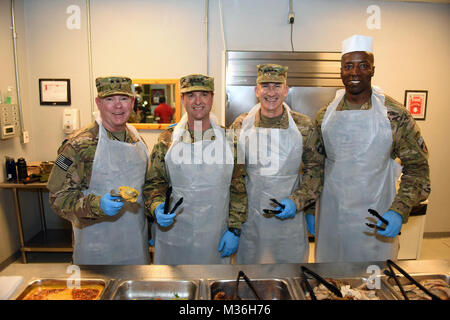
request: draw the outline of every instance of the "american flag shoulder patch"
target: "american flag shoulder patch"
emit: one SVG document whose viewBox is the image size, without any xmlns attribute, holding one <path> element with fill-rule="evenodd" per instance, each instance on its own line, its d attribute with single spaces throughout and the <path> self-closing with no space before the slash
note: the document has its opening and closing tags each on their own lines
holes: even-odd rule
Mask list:
<svg viewBox="0 0 450 320">
<path fill-rule="evenodd" d="M 55 163 L 56 165 L 62 169 L 62 170 L 67 171 L 71 165 L 72 165 L 73 161 L 61 154 L 57 159 Z"/>
</svg>

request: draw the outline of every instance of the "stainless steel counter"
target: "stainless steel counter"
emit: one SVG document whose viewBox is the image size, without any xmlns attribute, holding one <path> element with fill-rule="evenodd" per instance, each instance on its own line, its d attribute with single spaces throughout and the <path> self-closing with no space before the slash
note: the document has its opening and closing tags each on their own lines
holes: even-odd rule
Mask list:
<svg viewBox="0 0 450 320">
<path fill-rule="evenodd" d="M 265 265 L 179 265 L 175 266 L 161 265 L 131 266 L 80 266 L 80 279 L 101 279 L 113 283 L 107 290 L 109 295 L 118 285 L 121 280 L 153 280 L 157 279 L 174 280 L 198 280 L 201 284 L 199 299 L 207 299 L 205 283 L 212 279 L 216 280 L 221 279 L 235 280 L 239 271 L 243 270 L 250 279 L 287 279 L 291 284 L 293 279 L 301 276 L 300 264 L 267 264 Z M 17 289 L 11 299 L 15 299 L 32 281 L 39 279 L 67 279 L 74 276 L 74 269 L 68 264 L 51 263 L 43 264 L 20 264 L 16 263 L 9 266 L 0 272 L 0 276 L 24 276 L 24 281 Z M 340 263 L 325 263 L 301 264 L 324 277 L 342 278 L 357 277 L 363 277 L 367 278 L 373 275 L 378 266 L 381 275 L 386 266 L 385 260 L 376 262 Z M 397 261 L 398 265 L 410 274 L 419 273 L 435 273 L 450 276 L 450 260 L 414 260 L 409 261 Z M 105 293 L 105 299 L 109 296 Z M 297 294 L 294 298 L 300 298 Z"/>
</svg>

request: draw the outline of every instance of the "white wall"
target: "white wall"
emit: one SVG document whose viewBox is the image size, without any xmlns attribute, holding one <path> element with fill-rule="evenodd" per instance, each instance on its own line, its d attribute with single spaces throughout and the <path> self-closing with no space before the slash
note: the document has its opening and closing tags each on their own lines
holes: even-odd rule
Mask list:
<svg viewBox="0 0 450 320">
<path fill-rule="evenodd" d="M 65 136 L 62 130 L 62 116 L 64 108 L 80 108 L 81 123 L 85 125 L 91 121 L 89 110 L 90 110 L 89 82 L 85 1 L 80 0 L 70 1 L 41 0 L 37 1 L 25 1 L 25 7 L 26 43 L 29 48 L 27 52 L 29 90 L 31 114 L 33 118 L 30 137 L 30 143 L 33 149 L 33 161 L 55 160 L 57 149 Z M 48 106 L 39 104 L 39 78 L 70 78 L 71 92 L 71 106 Z M 70 15 L 65 12 L 69 5 L 79 5 L 81 12 L 81 30 L 69 30 L 66 26 L 66 20 Z"/>
<path fill-rule="evenodd" d="M 9 85 L 14 87 L 12 103 L 17 103 L 17 97 L 15 93 L 16 86 L 13 51 L 11 25 L 11 12 L 9 1 L 0 1 L 0 46 L 3 50 L 0 50 L 0 89 L 3 100 Z M 17 221 L 14 211 L 14 204 L 11 190 L 0 189 L 0 263 L 19 249 L 19 235 L 17 229 Z M 0 140 L 0 162 L 2 163 L 0 173 L 0 181 L 4 182 L 6 178 L 5 165 L 5 156 L 9 156 L 17 159 L 22 156 L 26 159 L 30 159 L 32 154 L 32 148 L 30 144 L 25 145 L 21 144 L 19 138 Z M 26 45 L 23 43 L 18 49 L 18 54 L 19 58 L 22 62 L 22 68 L 20 68 L 21 86 L 23 90 L 27 90 L 26 61 Z M 21 36 L 24 32 L 23 1 L 17 1 L 16 6 L 16 25 L 18 36 L 18 41 L 24 40 Z M 23 226 L 24 230 L 29 234 L 33 235 L 38 230 L 39 216 L 26 219 Z M 27 192 L 22 194 L 20 204 L 24 210 L 33 209 L 32 205 L 36 203 L 32 194 Z M 22 98 L 26 105 L 23 107 L 24 119 L 24 128 L 28 129 L 31 125 L 31 120 L 30 109 L 27 102 L 28 95 Z"/>
<path fill-rule="evenodd" d="M 205 0 L 132 0 L 128 1 L 110 0 L 91 0 L 92 77 L 111 75 L 125 75 L 135 78 L 177 78 L 190 73 L 208 73 L 215 77 L 215 101 L 213 110 L 224 123 L 224 50 L 248 50 L 291 51 L 290 28 L 287 22 L 289 0 L 222 0 L 225 47 L 222 38 L 218 0 L 209 0 L 209 60 L 205 54 Z M 402 103 L 406 89 L 429 90 L 427 120 L 418 122 L 430 152 L 432 190 L 425 232 L 450 232 L 450 221 L 448 214 L 450 200 L 446 193 L 450 188 L 450 171 L 447 165 L 450 152 L 445 140 L 448 119 L 450 118 L 448 81 L 449 67 L 449 38 L 450 5 L 443 4 L 373 1 L 294 0 L 295 23 L 294 28 L 294 50 L 299 51 L 339 51 L 341 41 L 352 34 L 361 33 L 374 37 L 376 71 L 373 83 L 382 87 L 389 94 Z M 91 121 L 91 103 L 94 97 L 90 97 L 86 10 L 85 0 L 17 0 L 19 55 L 26 128 L 30 133 L 31 142 L 24 146 L 17 140 L 0 141 L 1 155 L 23 156 L 30 161 L 55 160 L 56 151 L 64 137 L 61 128 L 62 107 L 39 106 L 38 78 L 71 78 L 72 96 L 72 108 L 79 108 L 83 127 Z M 0 90 L 6 90 L 6 86 L 14 83 L 12 47 L 9 31 L 9 1 L 0 1 L 0 42 L 5 50 L 0 51 Z M 6 245 L 1 241 L 4 233 L 0 231 L 0 262 L 17 248 L 12 206 L 8 191 L 0 191 L 0 230 L 8 229 L 10 234 Z M 381 30 L 367 30 L 367 7 L 374 4 L 381 8 Z M 81 10 L 81 29 L 67 30 L 66 21 L 69 16 L 66 12 L 68 5 L 78 5 Z M 140 131 L 151 149 L 160 131 L 147 131 Z"/>
</svg>

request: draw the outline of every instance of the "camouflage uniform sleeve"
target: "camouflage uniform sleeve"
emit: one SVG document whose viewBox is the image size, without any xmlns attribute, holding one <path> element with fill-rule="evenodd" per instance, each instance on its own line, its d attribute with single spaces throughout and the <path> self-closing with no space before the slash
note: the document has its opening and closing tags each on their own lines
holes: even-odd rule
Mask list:
<svg viewBox="0 0 450 320">
<path fill-rule="evenodd" d="M 324 107 L 320 109 L 316 115 L 314 122 L 314 126 L 316 131 L 317 136 L 316 145 L 316 150 L 325 157 L 326 155 L 325 149 L 324 146 L 323 137 L 321 127 L 326 110 L 327 107 Z"/>
<path fill-rule="evenodd" d="M 245 163 L 238 163 L 237 158 L 237 144 L 239 136 L 239 131 L 241 128 L 243 120 L 247 114 L 245 113 L 237 118 L 230 127 L 227 133 L 232 135 L 234 150 L 234 165 L 230 189 L 229 219 L 228 226 L 231 228 L 241 229 L 242 225 L 247 219 L 247 204 L 246 181 L 245 179 L 246 175 Z"/>
<path fill-rule="evenodd" d="M 302 161 L 303 165 L 302 180 L 298 188 L 289 198 L 295 203 L 298 210 L 301 211 L 313 205 L 319 197 L 323 187 L 324 162 L 324 158 L 323 154 L 319 153 L 317 149 L 318 139 L 317 131 L 314 127 L 312 122 L 308 117 L 301 115 L 301 117 L 293 117 L 303 137 L 303 144 Z"/>
<path fill-rule="evenodd" d="M 321 179 L 317 181 L 319 182 L 318 188 L 319 192 L 319 195 L 316 200 L 318 200 L 320 194 L 323 189 L 324 177 L 324 164 L 326 156 L 321 128 L 322 122 L 326 111 L 326 107 L 321 108 L 315 116 L 314 125 L 315 137 L 312 139 L 315 141 L 313 145 L 316 153 L 320 155 L 322 159 L 322 166 Z M 309 206 L 304 210 L 305 214 L 315 215 L 316 211 L 316 202 Z"/>
<path fill-rule="evenodd" d="M 426 145 L 419 128 L 413 118 L 403 106 L 389 107 L 390 97 L 386 98 L 388 109 L 388 114 L 393 130 L 393 142 L 392 159 L 397 157 L 401 160 L 402 168 L 402 175 L 400 185 L 390 209 L 400 213 L 403 217 L 403 223 L 407 222 L 410 212 L 412 208 L 428 198 L 431 191 L 429 174 L 428 153 Z"/>
<path fill-rule="evenodd" d="M 48 183 L 50 205 L 57 215 L 72 222 L 79 227 L 89 225 L 107 215 L 100 208 L 100 197 L 90 193 L 85 197 L 82 191 L 88 188 L 92 171 L 92 167 L 96 146 L 96 142 L 92 141 L 90 145 L 79 146 L 84 150 L 79 150 L 78 145 L 68 142 L 61 147 L 58 152 L 58 159 L 65 159 L 67 166 L 62 168 L 55 164 L 50 175 Z"/>
<path fill-rule="evenodd" d="M 146 212 L 148 215 L 152 215 L 155 219 L 154 211 L 159 204 L 165 202 L 165 194 L 169 184 L 169 180 L 165 166 L 165 156 L 170 146 L 173 130 L 172 128 L 163 131 L 160 135 L 157 142 L 154 146 L 151 154 L 149 163 L 143 188 L 143 197 L 145 202 Z"/>
</svg>

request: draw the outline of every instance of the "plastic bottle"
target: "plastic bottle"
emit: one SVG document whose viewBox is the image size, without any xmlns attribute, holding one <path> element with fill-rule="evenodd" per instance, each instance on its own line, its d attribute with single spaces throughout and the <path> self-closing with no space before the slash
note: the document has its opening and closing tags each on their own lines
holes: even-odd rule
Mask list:
<svg viewBox="0 0 450 320">
<path fill-rule="evenodd" d="M 19 158 L 16 164 L 17 166 L 18 180 L 21 181 L 26 180 L 24 179 L 28 177 L 27 169 L 27 165 L 26 162 L 24 158 Z"/>
<path fill-rule="evenodd" d="M 17 181 L 17 177 L 16 164 L 14 158 L 13 158 L 6 156 L 6 165 L 7 181 L 10 182 L 15 182 Z"/>
</svg>

